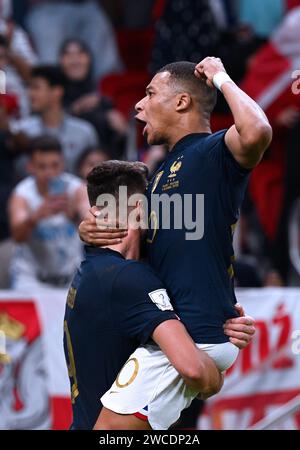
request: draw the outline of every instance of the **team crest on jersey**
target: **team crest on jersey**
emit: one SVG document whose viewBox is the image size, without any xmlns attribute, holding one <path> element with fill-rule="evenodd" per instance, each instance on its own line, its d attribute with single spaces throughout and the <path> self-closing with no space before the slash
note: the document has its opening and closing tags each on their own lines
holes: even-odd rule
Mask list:
<svg viewBox="0 0 300 450">
<path fill-rule="evenodd" d="M 173 310 L 173 308 L 171 304 L 170 299 L 165 289 L 160 289 L 153 291 L 148 294 L 153 303 L 161 310 L 164 311 L 169 310 Z"/>
<path fill-rule="evenodd" d="M 168 178 L 172 178 L 176 177 L 177 173 L 181 168 L 182 167 L 182 163 L 181 159 L 184 157 L 182 156 L 175 161 L 174 161 L 170 168 L 170 176 L 169 174 Z"/>
</svg>

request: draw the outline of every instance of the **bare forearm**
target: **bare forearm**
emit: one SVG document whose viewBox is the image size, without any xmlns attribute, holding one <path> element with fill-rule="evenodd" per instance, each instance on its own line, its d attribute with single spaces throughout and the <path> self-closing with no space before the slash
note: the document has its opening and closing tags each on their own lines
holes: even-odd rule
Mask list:
<svg viewBox="0 0 300 450">
<path fill-rule="evenodd" d="M 256 131 L 260 132 L 261 128 L 269 128 L 269 122 L 265 114 L 258 104 L 239 88 L 234 82 L 230 83 L 225 83 L 222 87 L 222 92 L 228 104 L 233 115 L 236 129 L 240 136 L 242 144 L 244 142 L 246 147 L 249 141 L 251 141 L 251 138 Z"/>
<path fill-rule="evenodd" d="M 201 392 L 203 395 L 208 396 L 218 392 L 222 385 L 222 378 L 213 360 L 203 351 L 197 348 L 195 344 L 192 340 L 187 331 L 179 321 L 174 320 L 170 320 L 163 323 L 157 327 L 152 336 L 154 340 L 165 354 L 173 366 L 185 381 L 187 385 L 197 392 Z"/>
<path fill-rule="evenodd" d="M 186 375 L 186 369 L 182 369 L 182 377 L 188 386 L 201 394 L 201 398 L 207 398 L 219 392 L 222 386 L 223 382 L 223 377 L 217 368 L 213 360 L 204 352 L 198 349 L 199 368 L 197 372 L 195 372 L 194 376 L 190 377 Z"/>
<path fill-rule="evenodd" d="M 36 224 L 35 218 L 32 216 L 33 217 L 29 217 L 25 220 L 24 221 L 14 225 L 12 228 L 12 235 L 13 239 L 17 242 L 23 242 L 27 241 L 31 234 Z"/>
</svg>

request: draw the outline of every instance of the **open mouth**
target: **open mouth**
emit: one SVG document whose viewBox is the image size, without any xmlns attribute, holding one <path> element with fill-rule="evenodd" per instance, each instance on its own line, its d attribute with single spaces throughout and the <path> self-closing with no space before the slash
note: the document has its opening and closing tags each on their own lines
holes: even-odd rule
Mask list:
<svg viewBox="0 0 300 450">
<path fill-rule="evenodd" d="M 147 132 L 148 125 L 146 121 L 142 119 L 137 116 L 135 116 L 135 119 L 140 123 L 144 125 L 144 126 L 142 133 L 144 137 Z"/>
</svg>

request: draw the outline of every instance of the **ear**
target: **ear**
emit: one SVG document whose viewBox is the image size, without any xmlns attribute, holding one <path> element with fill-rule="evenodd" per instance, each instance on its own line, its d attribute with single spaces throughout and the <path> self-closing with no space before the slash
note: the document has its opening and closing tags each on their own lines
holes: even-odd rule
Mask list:
<svg viewBox="0 0 300 450">
<path fill-rule="evenodd" d="M 137 207 L 139 220 L 141 228 L 144 230 L 148 229 L 148 210 L 147 205 L 143 199 L 142 199 L 137 202 Z"/>
<path fill-rule="evenodd" d="M 129 215 L 129 223 L 131 224 L 131 228 L 136 228 L 136 224 L 139 228 L 145 229 L 145 225 L 147 229 L 147 227 L 148 221 L 145 212 L 145 206 L 144 201 L 141 199 L 135 202 L 134 206 L 131 206 L 132 210 Z M 134 225 L 133 227 L 133 223 L 134 221 Z"/>
<path fill-rule="evenodd" d="M 177 95 L 176 111 L 178 112 L 182 112 L 186 110 L 190 107 L 192 99 L 191 98 L 190 94 L 186 93 L 181 93 Z"/>
<path fill-rule="evenodd" d="M 134 205 L 133 207 L 132 205 L 132 211 L 134 211 L 134 216 L 138 222 L 139 220 L 140 222 L 141 216 L 141 201 L 139 200 L 137 200 Z"/>
</svg>

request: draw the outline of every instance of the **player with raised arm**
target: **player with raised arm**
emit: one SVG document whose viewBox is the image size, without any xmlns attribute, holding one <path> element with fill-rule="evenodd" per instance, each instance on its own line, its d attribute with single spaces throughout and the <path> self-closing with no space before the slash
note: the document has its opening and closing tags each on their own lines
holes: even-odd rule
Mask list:
<svg viewBox="0 0 300 450">
<path fill-rule="evenodd" d="M 237 341 L 249 319 L 239 318 L 235 308 L 236 301 L 233 284 L 233 258 L 232 237 L 251 169 L 258 164 L 271 140 L 272 130 L 262 109 L 232 81 L 218 58 L 208 57 L 197 65 L 187 62 L 174 63 L 164 67 L 154 77 L 146 90 L 146 97 L 136 105 L 137 114 L 136 118 L 145 124 L 144 133 L 149 144 L 166 144 L 170 150 L 168 156 L 148 186 L 148 199 L 151 206 L 153 195 L 189 194 L 195 197 L 191 208 L 195 211 L 197 194 L 204 194 L 204 233 L 201 239 L 187 239 L 188 228 L 184 225 L 181 229 L 164 229 L 158 209 L 149 210 L 150 225 L 147 236 L 149 261 L 161 278 L 168 291 L 175 309 L 194 341 L 212 357 L 221 371 L 231 366 L 237 355 L 234 345 Z M 112 429 L 125 412 L 130 398 L 136 398 L 139 392 L 143 392 L 141 403 L 148 399 L 139 417 L 149 421 L 152 427 L 157 427 L 159 411 L 168 403 L 170 412 L 160 417 L 160 427 L 168 428 L 177 418 L 175 412 L 182 399 L 174 387 L 176 372 L 167 377 L 162 375 L 168 366 L 168 360 L 158 369 L 154 369 L 155 356 L 146 355 L 139 348 L 136 352 L 145 378 L 137 380 L 125 389 L 117 389 L 118 395 L 114 396 L 108 392 L 102 399 L 104 406 L 96 426 L 103 429 Z M 235 124 L 228 130 L 211 133 L 210 124 L 210 115 L 214 108 L 216 100 L 216 86 L 221 90 L 233 114 Z M 110 238 L 118 239 L 122 237 L 111 230 L 99 231 L 93 220 L 86 220 L 81 227 L 81 235 L 86 241 L 96 245 L 111 242 Z M 228 319 L 237 322 L 237 331 L 224 331 L 223 324 Z M 152 385 L 146 377 L 148 371 L 154 381 Z M 186 398 L 185 408 L 190 402 L 190 398 Z M 155 382 L 160 377 L 160 386 Z M 116 383 L 111 390 L 116 391 Z"/>
</svg>

